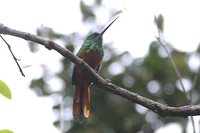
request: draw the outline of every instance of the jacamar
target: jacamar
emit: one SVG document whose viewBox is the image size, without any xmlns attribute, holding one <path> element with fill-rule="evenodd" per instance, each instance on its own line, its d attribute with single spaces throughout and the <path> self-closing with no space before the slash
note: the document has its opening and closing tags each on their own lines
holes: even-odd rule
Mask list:
<svg viewBox="0 0 200 133">
<path fill-rule="evenodd" d="M 82 69 L 75 65 L 73 70 L 72 77 L 72 84 L 75 85 L 75 89 L 73 105 L 73 117 L 81 122 L 84 118 L 88 118 L 89 117 L 90 109 L 90 88 L 89 88 L 92 82 L 91 77 Z M 105 32 L 114 22 L 118 17 L 112 21 L 102 32 L 98 33 L 96 32 L 88 36 L 85 40 L 83 44 L 77 54 L 77 56 L 85 61 L 91 68 L 97 72 L 98 72 L 102 59 L 104 55 L 103 46 L 102 48 L 103 37 L 102 37 Z"/>
</svg>

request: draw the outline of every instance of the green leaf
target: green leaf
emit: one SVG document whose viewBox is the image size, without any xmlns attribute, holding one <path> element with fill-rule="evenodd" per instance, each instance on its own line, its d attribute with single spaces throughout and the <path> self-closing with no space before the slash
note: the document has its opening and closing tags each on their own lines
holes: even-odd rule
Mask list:
<svg viewBox="0 0 200 133">
<path fill-rule="evenodd" d="M 7 98 L 10 99 L 12 98 L 11 92 L 8 86 L 1 80 L 0 81 L 0 93 Z M 0 133 L 1 133 L 1 132 L 0 131 Z"/>
<path fill-rule="evenodd" d="M 15 132 L 5 129 L 4 130 L 0 130 L 0 133 L 13 133 Z"/>
</svg>

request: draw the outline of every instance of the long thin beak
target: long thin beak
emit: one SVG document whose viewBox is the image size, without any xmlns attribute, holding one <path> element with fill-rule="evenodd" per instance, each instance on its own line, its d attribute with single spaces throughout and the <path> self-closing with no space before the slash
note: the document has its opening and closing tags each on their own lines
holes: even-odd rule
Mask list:
<svg viewBox="0 0 200 133">
<path fill-rule="evenodd" d="M 99 34 L 102 36 L 103 36 L 104 32 L 117 20 L 119 16 L 117 16 L 105 29 Z"/>
</svg>

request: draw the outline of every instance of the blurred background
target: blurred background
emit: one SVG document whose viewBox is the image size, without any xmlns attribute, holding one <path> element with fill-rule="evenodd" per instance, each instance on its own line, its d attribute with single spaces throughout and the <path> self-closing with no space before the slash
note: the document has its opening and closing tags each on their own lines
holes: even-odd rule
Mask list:
<svg viewBox="0 0 200 133">
<path fill-rule="evenodd" d="M 113 25 L 105 34 L 104 39 L 104 48 L 105 54 L 99 74 L 104 78 L 109 79 L 115 84 L 140 95 L 170 106 L 183 106 L 187 104 L 187 99 L 181 88 L 174 70 L 166 52 L 158 43 L 156 39 L 157 33 L 157 28 L 154 23 L 154 17 L 161 13 L 164 17 L 164 36 L 167 43 L 167 47 L 182 75 L 182 80 L 187 92 L 191 97 L 192 104 L 199 104 L 200 97 L 199 80 L 200 49 L 199 45 L 200 25 L 199 27 L 200 20 L 198 16 L 199 9 L 197 0 L 176 1 L 142 0 L 140 2 L 128 0 L 112 0 L 108 1 L 102 0 L 83 0 L 71 1 L 67 0 L 51 1 L 45 0 L 41 1 L 37 0 L 32 1 L 18 0 L 14 1 L 8 0 L 1 3 L 0 10 L 1 12 L 0 23 L 15 29 L 28 32 L 54 41 L 76 54 L 87 35 L 93 32 L 100 32 L 118 13 L 122 12 L 119 19 Z M 0 129 L 8 128 L 16 133 L 42 133 L 46 132 L 51 133 L 59 133 L 61 130 L 67 133 L 119 133 L 148 133 L 150 132 L 163 133 L 172 131 L 178 133 L 186 132 L 192 133 L 192 128 L 190 119 L 186 118 L 170 117 L 161 117 L 149 110 L 137 104 L 135 104 L 121 97 L 105 91 L 94 85 L 91 86 L 91 115 L 84 123 L 80 124 L 73 120 L 72 111 L 73 93 L 74 89 L 71 83 L 71 78 L 73 65 L 68 59 L 63 57 L 53 50 L 50 51 L 40 45 L 10 36 L 3 36 L 9 42 L 16 57 L 20 59 L 20 63 L 26 76 L 25 78 L 21 76 L 5 44 L 0 40 L 0 58 L 1 62 L 0 71 L 0 79 L 4 81 L 10 88 L 13 96 L 12 100 L 8 100 L 0 95 Z M 194 119 L 197 132 L 199 132 L 199 117 L 195 115 Z"/>
</svg>

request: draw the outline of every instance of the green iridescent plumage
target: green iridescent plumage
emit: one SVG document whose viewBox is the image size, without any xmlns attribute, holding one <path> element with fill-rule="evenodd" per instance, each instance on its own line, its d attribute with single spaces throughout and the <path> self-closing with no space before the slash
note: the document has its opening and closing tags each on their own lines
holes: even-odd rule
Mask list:
<svg viewBox="0 0 200 133">
<path fill-rule="evenodd" d="M 94 40 L 90 38 L 87 38 L 84 42 L 77 55 L 78 56 L 80 56 L 80 52 L 83 51 L 87 53 L 94 51 L 92 52 L 98 52 L 103 59 L 104 54 L 102 44 L 101 42 Z"/>
</svg>

